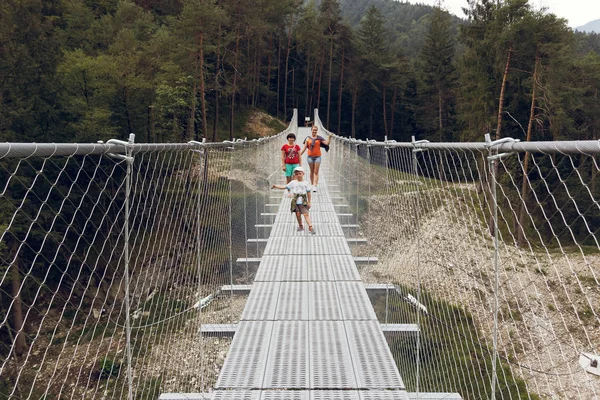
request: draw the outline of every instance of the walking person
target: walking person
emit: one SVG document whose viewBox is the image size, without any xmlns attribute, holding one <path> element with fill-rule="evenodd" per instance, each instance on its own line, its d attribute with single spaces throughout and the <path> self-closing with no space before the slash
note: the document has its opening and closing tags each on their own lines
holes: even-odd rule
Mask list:
<svg viewBox="0 0 600 400">
<path fill-rule="evenodd" d="M 297 231 L 303 231 L 304 227 L 302 221 L 302 215 L 309 229 L 310 234 L 316 234 L 309 215 L 309 211 L 311 204 L 311 193 L 310 186 L 307 181 L 304 180 L 304 170 L 300 165 L 294 169 L 294 179 L 286 185 L 279 185 L 273 184 L 271 188 L 285 190 L 285 189 L 289 190 L 292 195 L 291 208 L 291 212 L 295 213 L 298 223 Z"/>
<path fill-rule="evenodd" d="M 318 127 L 313 125 L 311 132 L 311 136 L 307 137 L 304 141 L 304 146 L 300 153 L 301 157 L 305 151 L 308 151 L 307 161 L 310 169 L 310 180 L 312 187 L 312 191 L 316 193 L 318 183 L 321 160 L 321 147 L 328 151 L 330 141 L 330 137 L 326 140 L 322 137 L 318 135 Z"/>
<path fill-rule="evenodd" d="M 282 170 L 285 172 L 286 182 L 289 183 L 292 179 L 294 169 L 300 165 L 300 146 L 295 143 L 296 137 L 294 133 L 289 133 L 287 136 L 287 140 L 288 142 L 281 147 Z"/>
</svg>

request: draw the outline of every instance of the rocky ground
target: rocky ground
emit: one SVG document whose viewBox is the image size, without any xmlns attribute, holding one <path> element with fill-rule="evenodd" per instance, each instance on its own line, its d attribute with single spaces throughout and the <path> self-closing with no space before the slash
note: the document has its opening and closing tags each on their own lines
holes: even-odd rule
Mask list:
<svg viewBox="0 0 600 400">
<path fill-rule="evenodd" d="M 513 373 L 526 381 L 531 391 L 539 394 L 545 399 L 600 399 L 600 378 L 585 372 L 577 364 L 581 352 L 598 352 L 600 344 L 600 288 L 593 276 L 600 277 L 600 257 L 597 252 L 583 255 L 579 248 L 561 250 L 541 248 L 521 249 L 510 244 L 501 244 L 499 258 L 499 353 L 511 362 Z M 402 284 L 416 288 L 418 284 L 441 299 L 464 308 L 473 315 L 480 332 L 478 339 L 492 348 L 494 293 L 493 242 L 485 225 L 469 211 L 447 198 L 426 215 L 421 216 L 419 235 L 415 235 L 414 216 L 407 212 L 390 218 L 389 213 L 376 211 L 389 209 L 386 205 L 388 198 L 373 196 L 370 200 L 370 212 L 363 225 L 363 234 L 369 238 L 369 245 L 355 250 L 361 255 L 379 256 L 379 263 L 361 269 L 364 282 Z"/>
<path fill-rule="evenodd" d="M 595 400 L 600 394 L 600 379 L 582 371 L 577 362 L 581 351 L 597 352 L 600 341 L 600 324 L 594 315 L 600 303 L 600 289 L 591 277 L 598 272 L 600 257 L 597 253 L 584 256 L 577 250 L 522 249 L 507 244 L 501 246 L 499 257 L 499 353 L 505 360 L 509 360 L 513 373 L 527 382 L 529 390 L 545 399 L 572 399 Z M 390 199 L 382 196 L 371 196 L 369 211 L 358 235 L 369 238 L 368 244 L 354 249 L 355 255 L 379 256 L 379 263 L 361 268 L 361 276 L 366 283 L 393 283 L 415 288 L 419 284 L 439 299 L 464 308 L 473 316 L 479 332 L 477 340 L 492 348 L 494 271 L 493 264 L 493 243 L 485 225 L 474 216 L 449 200 L 422 217 L 419 235 L 415 235 L 414 217 L 409 213 L 397 213 L 391 218 L 385 205 Z M 162 373 L 164 390 L 182 390 L 182 383 L 187 391 L 211 391 L 231 343 L 229 338 L 205 338 L 200 342 L 196 337 L 182 333 L 173 337 L 165 345 L 154 346 L 147 364 L 148 372 L 155 375 Z M 243 309 L 245 297 L 219 298 L 204 314 L 204 323 L 229 323 L 237 321 Z"/>
</svg>

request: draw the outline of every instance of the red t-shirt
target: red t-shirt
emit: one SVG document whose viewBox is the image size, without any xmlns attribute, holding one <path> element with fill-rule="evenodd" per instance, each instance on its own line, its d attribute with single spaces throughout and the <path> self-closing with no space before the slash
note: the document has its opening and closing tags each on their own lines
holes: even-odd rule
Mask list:
<svg viewBox="0 0 600 400">
<path fill-rule="evenodd" d="M 282 146 L 281 150 L 286 153 L 285 154 L 285 163 L 288 164 L 300 164 L 300 160 L 299 153 L 301 149 L 299 145 L 294 144 L 296 145 L 291 146 L 287 143 Z"/>
</svg>

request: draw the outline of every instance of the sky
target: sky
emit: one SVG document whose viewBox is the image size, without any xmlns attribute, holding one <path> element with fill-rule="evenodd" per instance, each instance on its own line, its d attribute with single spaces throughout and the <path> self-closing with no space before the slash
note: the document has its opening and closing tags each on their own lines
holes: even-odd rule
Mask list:
<svg viewBox="0 0 600 400">
<path fill-rule="evenodd" d="M 561 18 L 565 18 L 568 22 L 568 25 L 573 28 L 584 25 L 589 22 L 600 18 L 600 0 L 530 0 L 530 4 L 536 9 L 543 7 L 548 8 L 547 12 L 552 13 Z M 443 8 L 456 15 L 462 18 L 466 17 L 460 8 L 467 7 L 467 0 L 443 0 Z M 431 5 L 435 4 L 437 0 L 400 0 L 412 3 L 417 3 Z"/>
</svg>

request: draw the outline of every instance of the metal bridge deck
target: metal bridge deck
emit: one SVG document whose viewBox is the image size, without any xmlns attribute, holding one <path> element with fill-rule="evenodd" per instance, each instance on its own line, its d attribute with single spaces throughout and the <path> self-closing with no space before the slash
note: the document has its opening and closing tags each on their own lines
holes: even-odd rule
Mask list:
<svg viewBox="0 0 600 400">
<path fill-rule="evenodd" d="M 322 172 L 318 192 L 314 193 L 310 213 L 317 233 L 314 237 L 307 232 L 297 232 L 295 216 L 289 212 L 289 199 L 283 195 L 247 302 L 213 394 L 213 399 L 234 399 L 363 400 L 372 399 L 409 400 L 408 395 L 355 264 L 338 217 L 333 203 Z"/>
</svg>

